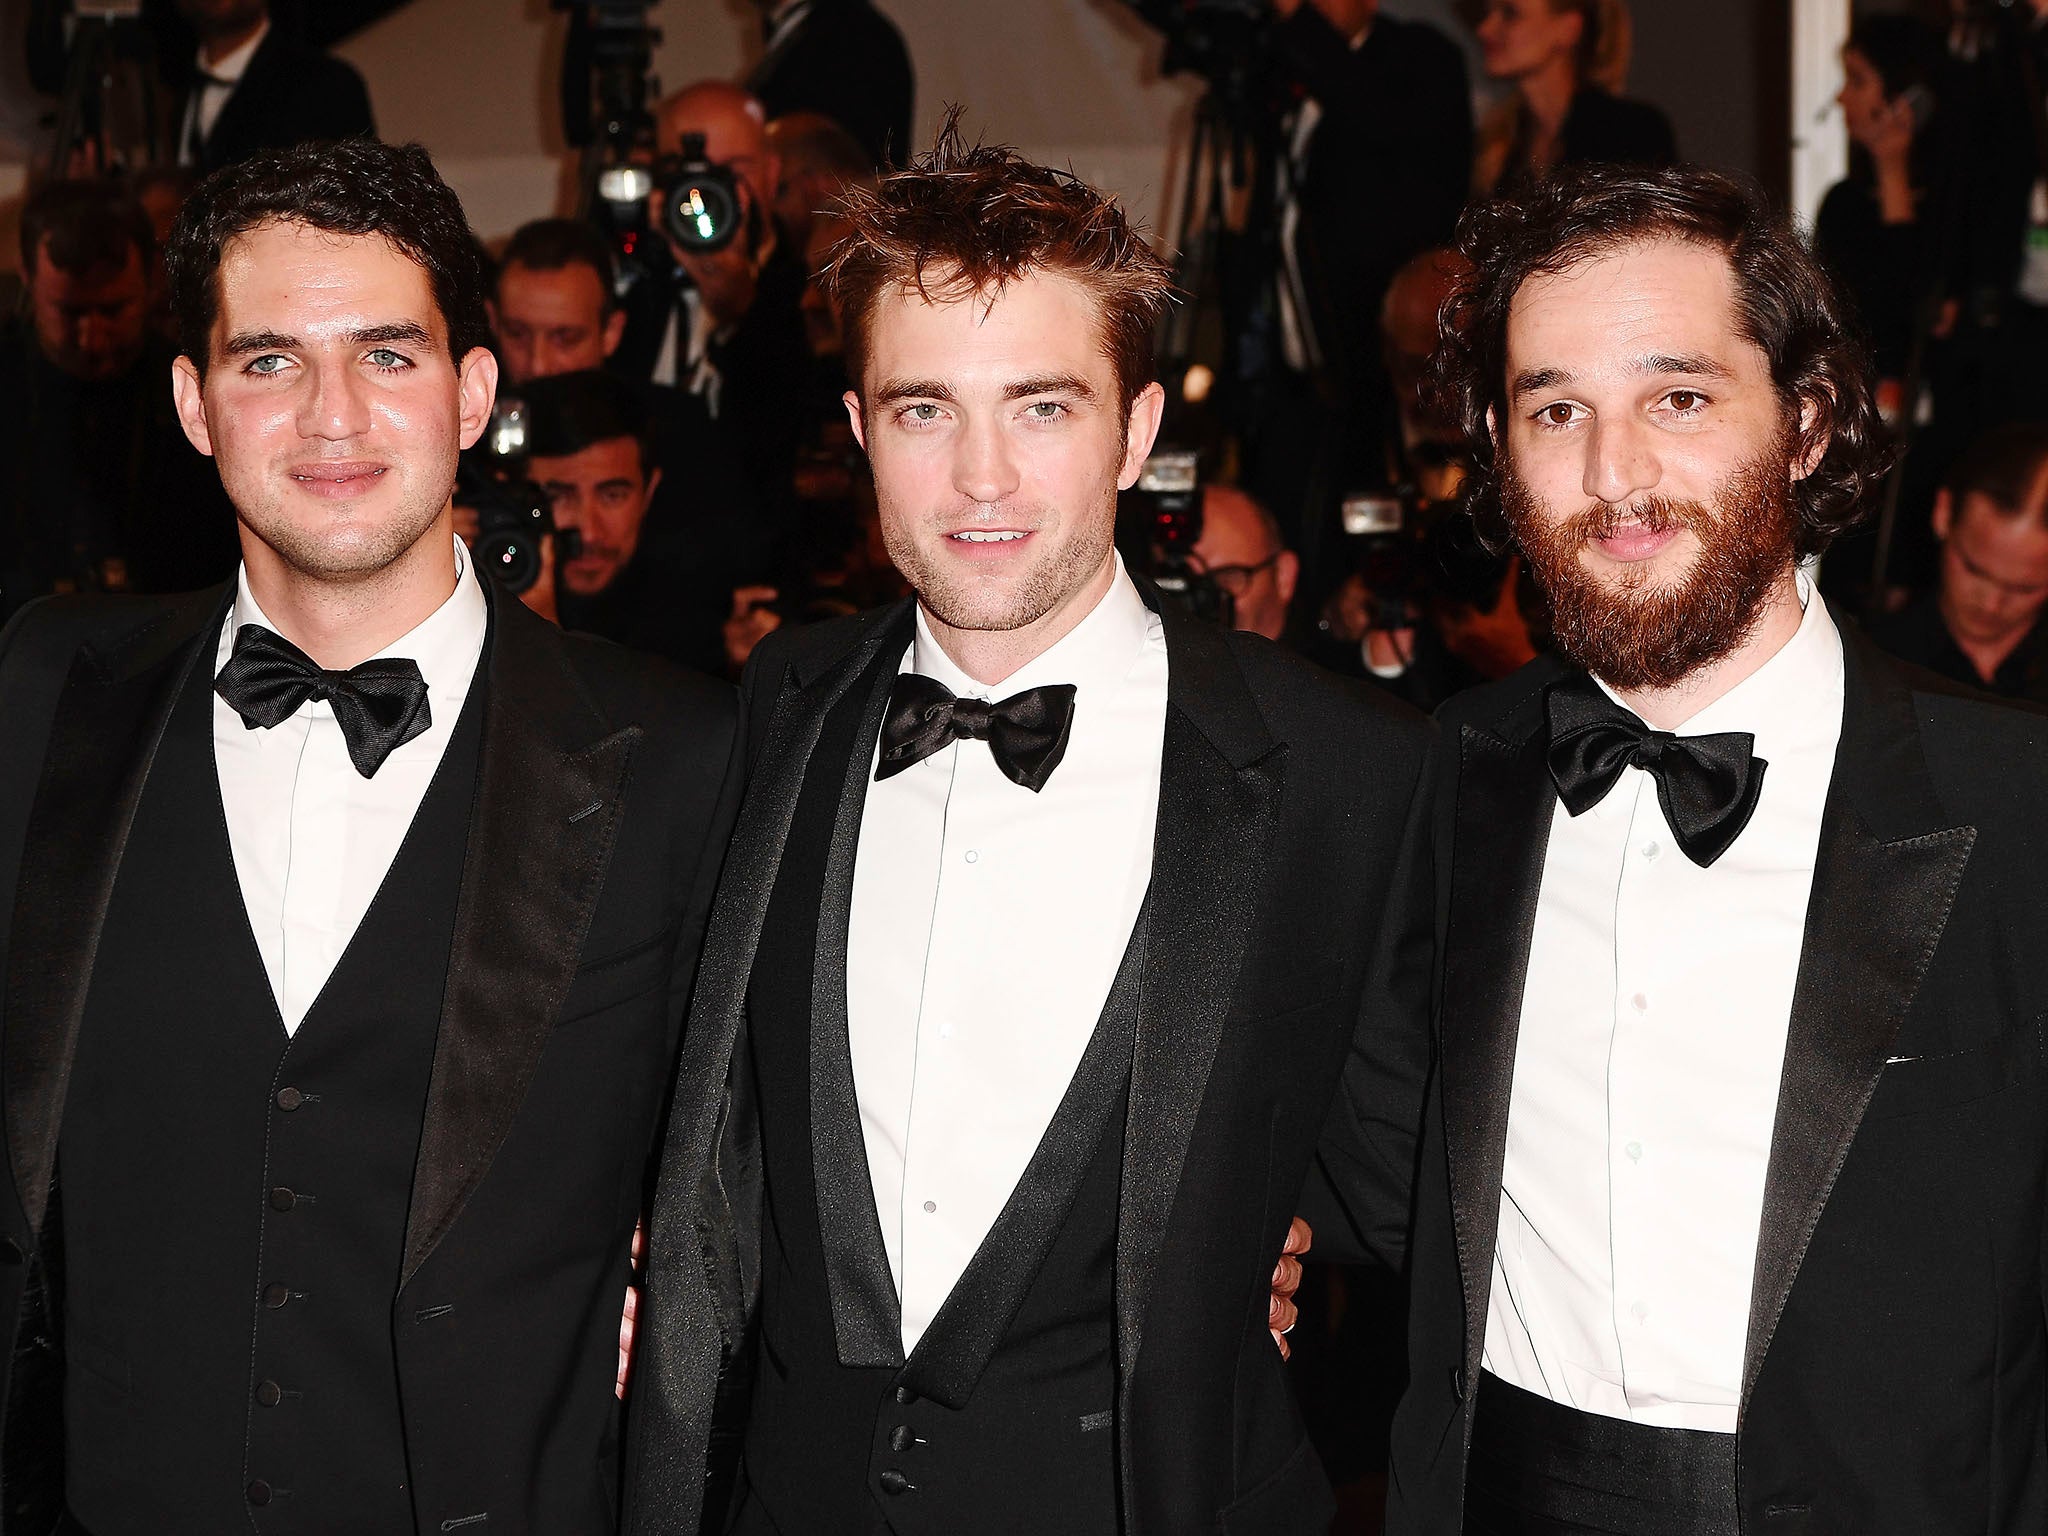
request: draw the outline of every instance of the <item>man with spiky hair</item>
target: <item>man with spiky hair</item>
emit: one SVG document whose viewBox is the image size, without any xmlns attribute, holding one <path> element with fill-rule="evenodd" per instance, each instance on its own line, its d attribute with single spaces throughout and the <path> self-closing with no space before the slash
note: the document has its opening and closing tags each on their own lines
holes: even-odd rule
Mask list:
<svg viewBox="0 0 2048 1536">
<path fill-rule="evenodd" d="M 1551 600 L 1560 653 L 1445 706 L 1435 837 L 1442 965 L 1435 1080 L 1418 1164 L 1410 1385 L 1393 1429 L 1390 1529 L 1405 1536 L 1596 1531 L 1623 1536 L 2034 1534 L 2048 1527 L 2048 1053 L 2048 813 L 2048 720 L 1895 663 L 1831 613 L 1809 563 L 1868 506 L 1886 461 L 1862 355 L 1845 339 L 1839 302 L 1793 230 L 1750 190 L 1706 170 L 1564 172 L 1525 196 L 1468 211 L 1459 244 L 1471 267 L 1446 308 L 1440 366 L 1478 467 L 1478 514 L 1499 512 Z"/>
<path fill-rule="evenodd" d="M 1274 1265 L 1342 1063 L 1356 1057 L 1363 1091 L 1330 1138 L 1361 1226 L 1389 1265 L 1401 1262 L 1423 1062 L 1429 945 L 1421 850 L 1429 727 L 1410 712 L 1310 667 L 1264 638 L 1195 622 L 1125 571 L 1112 545 L 1116 496 L 1138 476 L 1161 418 L 1150 343 L 1170 279 L 1112 201 L 1068 175 L 964 142 L 950 125 L 930 155 L 856 198 L 831 280 L 845 316 L 851 423 L 873 466 L 883 535 L 914 599 L 766 640 L 748 665 L 751 783 L 714 913 L 659 1174 L 629 1448 L 628 1529 L 640 1534 L 727 1530 L 726 1478 L 705 1474 L 721 1426 L 741 1440 L 737 1532 L 1181 1533 L 1219 1528 L 1310 1534 L 1326 1529 L 1333 1505 L 1269 1332 Z M 745 1415 L 715 1422 L 752 1369 Z"/>
</svg>

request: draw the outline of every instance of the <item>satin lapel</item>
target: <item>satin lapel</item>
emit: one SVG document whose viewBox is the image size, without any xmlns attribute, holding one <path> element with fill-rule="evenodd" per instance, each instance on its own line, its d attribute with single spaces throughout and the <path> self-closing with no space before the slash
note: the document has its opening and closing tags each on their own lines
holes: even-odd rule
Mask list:
<svg viewBox="0 0 2048 1536">
<path fill-rule="evenodd" d="M 1889 662 L 1845 625 L 1845 715 L 1817 856 L 1791 1012 L 1755 1265 L 1742 1388 L 1745 1410 L 1807 1247 L 1895 1041 L 1942 936 L 1974 842 L 1975 827 L 1948 825 L 1927 775 L 1911 692 Z"/>
<path fill-rule="evenodd" d="M 568 663 L 557 631 L 491 588 L 492 626 L 480 759 L 436 1048 L 414 1176 L 401 1285 L 408 1283 L 455 1221 L 512 1128 L 571 981 L 607 871 L 639 727 L 611 728 Z"/>
<path fill-rule="evenodd" d="M 814 1187 L 840 1364 L 851 1367 L 901 1367 L 901 1312 L 875 1201 L 853 1076 L 848 1019 L 847 953 L 856 853 L 875 746 L 896 669 L 887 655 L 877 655 L 867 670 L 869 684 L 844 774 L 820 902 L 814 963 L 809 1084 Z"/>
<path fill-rule="evenodd" d="M 1439 1030 L 1442 1103 L 1455 1234 L 1467 1316 L 1463 1383 L 1476 1380 L 1497 1234 L 1509 1110 L 1523 993 L 1555 796 L 1544 758 L 1546 734 L 1525 701 L 1518 726 L 1505 736 L 1468 724 L 1461 730 Z"/>
<path fill-rule="evenodd" d="M 846 651 L 808 672 L 794 663 L 773 692 L 754 701 L 771 712 L 753 763 L 706 936 L 670 1118 L 654 1222 L 657 1251 L 674 1234 L 691 1233 L 710 1275 L 727 1275 L 735 1270 L 734 1214 L 714 1149 L 722 1118 L 720 1113 L 758 945 L 804 779 L 828 711 L 889 642 L 908 644 L 912 610 L 907 602 L 883 611 Z M 736 1348 L 745 1325 L 744 1302 L 721 1292 L 719 1324 L 727 1349 Z"/>
<path fill-rule="evenodd" d="M 137 806 L 172 707 L 205 643 L 216 635 L 228 598 L 214 589 L 158 616 L 104 651 L 83 647 L 74 658 L 53 718 L 41 778 L 26 832 L 5 979 L 5 1043 L 0 1043 L 8 1151 L 18 1194 L 31 1231 L 39 1230 L 45 1211 L 68 1078 L 104 918 Z"/>
<path fill-rule="evenodd" d="M 1222 632 L 1168 608 L 1162 610 L 1168 647 L 1169 685 L 1143 969 L 1139 989 L 1122 1170 L 1116 1264 L 1119 1375 L 1127 1387 L 1140 1349 L 1158 1258 L 1218 1043 L 1232 1007 L 1284 784 L 1284 745 L 1274 742 Z"/>
</svg>

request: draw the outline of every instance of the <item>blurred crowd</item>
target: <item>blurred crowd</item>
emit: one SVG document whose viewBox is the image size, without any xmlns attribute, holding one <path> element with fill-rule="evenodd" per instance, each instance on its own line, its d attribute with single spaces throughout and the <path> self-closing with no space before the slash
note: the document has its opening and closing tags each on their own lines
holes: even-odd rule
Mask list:
<svg viewBox="0 0 2048 1536">
<path fill-rule="evenodd" d="M 1462 686 L 1515 669 L 1547 644 L 1541 599 L 1505 540 L 1459 515 L 1460 434 L 1433 406 L 1428 374 L 1458 218 L 1475 201 L 1580 161 L 1668 164 L 1684 154 L 1683 126 L 1626 93 L 1631 29 L 1623 0 L 1488 0 L 1469 9 L 1485 82 L 1443 30 L 1380 13 L 1377 0 L 1274 0 L 1254 36 L 1264 83 L 1223 105 L 1256 167 L 1249 215 L 1223 219 L 1185 307 L 1216 316 L 1201 350 L 1161 347 L 1171 402 L 1163 444 L 1195 467 L 1175 497 L 1132 491 L 1125 556 L 1206 610 L 1432 707 Z M 712 251 L 678 242 L 659 217 L 626 236 L 599 216 L 538 216 L 493 248 L 495 341 L 516 439 L 464 466 L 463 526 L 484 539 L 529 517 L 536 555 L 521 596 L 548 617 L 729 676 L 776 624 L 855 610 L 900 594 L 844 407 L 840 324 L 818 280 L 840 231 L 834 203 L 912 152 L 913 48 L 869 0 L 759 0 L 760 49 L 745 80 L 702 80 L 649 105 L 641 149 L 650 167 L 690 153 L 729 176 L 741 205 L 738 237 Z M 1830 553 L 1821 582 L 1901 654 L 1977 686 L 2048 701 L 2041 616 L 2048 594 L 2048 387 L 2032 359 L 2048 332 L 2048 0 L 1990 7 L 1951 0 L 1924 13 L 1859 16 L 1840 51 L 1851 174 L 1826 196 L 1812 239 L 1864 326 L 1901 462 L 1864 532 Z M 151 0 L 146 152 L 109 154 L 106 124 L 74 106 L 82 25 L 65 5 L 36 4 L 25 43 L 33 77 L 66 101 L 52 132 L 70 135 L 33 179 L 21 221 L 20 290 L 0 334 L 0 618 L 45 592 L 178 590 L 226 577 L 237 559 L 232 515 L 210 463 L 184 441 L 165 385 L 175 347 L 158 253 L 183 196 L 204 174 L 278 144 L 375 132 L 374 86 L 321 47 L 391 3 L 272 10 L 270 0 Z"/>
</svg>

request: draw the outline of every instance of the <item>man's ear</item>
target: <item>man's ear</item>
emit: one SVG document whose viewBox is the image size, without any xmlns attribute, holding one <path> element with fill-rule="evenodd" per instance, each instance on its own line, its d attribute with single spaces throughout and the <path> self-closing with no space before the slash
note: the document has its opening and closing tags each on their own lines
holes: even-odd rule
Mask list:
<svg viewBox="0 0 2048 1536">
<path fill-rule="evenodd" d="M 1277 555 L 1274 569 L 1276 586 L 1283 608 L 1291 604 L 1298 585 L 1300 570 L 1299 557 L 1291 550 L 1282 549 Z"/>
<path fill-rule="evenodd" d="M 865 452 L 867 448 L 864 415 L 859 395 L 856 391 L 849 389 L 844 394 L 842 398 L 849 417 L 850 427 L 855 438 Z"/>
<path fill-rule="evenodd" d="M 604 320 L 602 330 L 602 352 L 607 359 L 613 356 L 622 340 L 627 320 L 626 312 L 621 308 L 615 308 Z"/>
<path fill-rule="evenodd" d="M 471 448 L 482 434 L 491 417 L 498 380 L 498 360 L 488 348 L 476 347 L 463 358 L 459 368 L 460 446 L 465 449 Z"/>
<path fill-rule="evenodd" d="M 174 360 L 172 370 L 172 384 L 175 408 L 183 431 L 194 448 L 202 454 L 212 456 L 210 432 L 206 419 L 202 383 L 197 369 L 188 355 L 180 354 Z"/>
<path fill-rule="evenodd" d="M 1953 493 L 1946 487 L 1938 489 L 1934 501 L 1931 521 L 1932 529 L 1938 539 L 1944 542 L 1950 537 L 1953 528 L 1955 507 Z"/>
<path fill-rule="evenodd" d="M 1155 380 L 1142 389 L 1132 402 L 1127 416 L 1124 454 L 1118 477 L 1118 489 L 1127 491 L 1137 480 L 1156 440 L 1163 414 L 1164 390 Z"/>
<path fill-rule="evenodd" d="M 651 505 L 662 481 L 662 469 L 657 466 L 650 470 L 646 478 L 644 504 Z"/>
<path fill-rule="evenodd" d="M 1801 403 L 1796 441 L 1800 446 L 1791 467 L 1791 478 L 1794 482 L 1805 479 L 1817 469 L 1831 443 L 1832 433 L 1829 429 L 1815 430 L 1821 414 L 1820 403 L 1806 398 Z"/>
</svg>

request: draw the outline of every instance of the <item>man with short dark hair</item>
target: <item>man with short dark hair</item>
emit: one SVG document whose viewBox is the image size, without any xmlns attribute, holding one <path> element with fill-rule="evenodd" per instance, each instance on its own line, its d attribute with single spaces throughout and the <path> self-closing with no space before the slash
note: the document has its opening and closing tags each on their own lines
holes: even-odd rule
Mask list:
<svg viewBox="0 0 2048 1536">
<path fill-rule="evenodd" d="M 185 431 L 216 462 L 236 509 L 243 565 L 236 581 L 176 599 L 58 600 L 25 610 L 0 639 L 0 910 L 0 1130 L 11 1198 L 0 1204 L 0 1315 L 11 1320 L 4 1463 L 9 1527 L 114 1536 L 260 1531 L 609 1531 L 614 1518 L 621 1318 L 650 1142 L 737 789 L 736 711 L 729 690 L 612 646 L 566 636 L 489 587 L 452 533 L 457 452 L 486 428 L 496 386 L 475 247 L 458 202 L 421 150 L 358 140 L 258 157 L 208 179 L 179 216 L 168 267 L 185 346 L 171 379 Z"/>
<path fill-rule="evenodd" d="M 1873 626 L 1873 639 L 1897 656 L 1969 686 L 2048 705 L 2048 630 L 2041 618 L 2048 601 L 2048 427 L 2028 422 L 1994 428 L 1963 454 L 1936 495 L 1932 526 L 1941 546 L 1937 587 L 1897 615 Z"/>
<path fill-rule="evenodd" d="M 615 264 L 609 243 L 591 224 L 577 219 L 549 218 L 529 222 L 515 231 L 499 259 L 493 296 L 488 306 L 506 384 L 517 388 L 536 378 L 602 367 L 618 348 L 627 321 L 614 289 Z"/>
<path fill-rule="evenodd" d="M 951 124 L 930 156 L 850 202 L 852 233 L 832 274 L 847 326 L 848 415 L 872 465 L 884 542 L 916 599 L 767 638 L 748 664 L 753 773 L 692 1012 L 656 1197 L 634 1398 L 627 1522 L 631 1532 L 976 1532 L 983 1536 L 1327 1530 L 1333 1504 L 1271 1338 L 1268 1286 L 1341 1063 L 1355 1054 L 1371 1087 L 1332 1128 L 1330 1144 L 1380 1259 L 1399 1269 L 1424 1065 L 1428 894 L 1417 888 L 1429 728 L 1418 716 L 1313 669 L 1267 640 L 1182 616 L 1129 576 L 1113 548 L 1117 490 L 1135 483 L 1161 420 L 1151 347 L 1171 278 L 1108 198 L 1067 175 L 964 140 Z M 704 1478 L 722 1367 L 743 1377 L 754 1383 L 734 1523 Z"/>
<path fill-rule="evenodd" d="M 1417 1176 L 1410 1385 L 1393 1433 L 1389 1529 L 1403 1536 L 1596 1530 L 1624 1536 L 1722 1536 L 1794 1528 L 1877 1536 L 2040 1532 L 2048 1518 L 2044 1188 L 2048 1188 L 2048 945 L 2048 721 L 1901 668 L 1828 612 L 1808 563 L 1862 514 L 1886 467 L 1864 356 L 1845 339 L 1838 299 L 1793 230 L 1752 192 L 1709 171 L 1565 170 L 1522 198 L 1468 211 L 1459 243 L 1472 268 L 1452 300 L 1440 363 L 1476 463 L 1478 513 L 1503 518 L 1551 603 L 1559 652 L 1446 706 L 1436 829 L 1441 970 L 1435 1076 Z"/>
<path fill-rule="evenodd" d="M 143 208 L 116 183 L 55 182 L 36 192 L 22 214 L 21 256 L 27 289 L 27 315 L 0 327 L 0 620 L 34 597 L 54 592 L 100 591 L 167 592 L 218 580 L 233 568 L 233 518 L 213 467 L 184 441 L 165 386 L 173 351 L 150 331 L 152 231 Z"/>
</svg>

